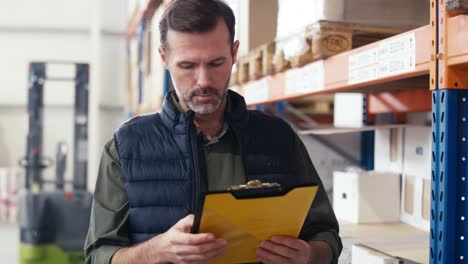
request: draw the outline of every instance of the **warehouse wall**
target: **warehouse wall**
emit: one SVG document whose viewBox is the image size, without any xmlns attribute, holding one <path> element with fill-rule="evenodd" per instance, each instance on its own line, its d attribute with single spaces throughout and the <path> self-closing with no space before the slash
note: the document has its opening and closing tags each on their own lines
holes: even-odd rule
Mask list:
<svg viewBox="0 0 468 264">
<path fill-rule="evenodd" d="M 0 11 L 0 41 L 2 45 L 0 56 L 6 63 L 0 64 L 0 150 L 0 167 L 14 167 L 18 160 L 25 155 L 27 119 L 26 113 L 27 95 L 27 65 L 31 61 L 63 60 L 68 61 L 87 62 L 91 64 L 90 89 L 89 177 L 90 189 L 94 188 L 95 176 L 103 144 L 111 137 L 112 133 L 126 118 L 124 104 L 126 81 L 125 70 L 125 41 L 123 35 L 127 18 L 127 4 L 125 0 L 115 1 L 105 0 L 99 1 L 85 0 L 81 1 L 61 0 L 21 1 L 3 1 Z M 44 156 L 55 157 L 55 149 L 58 141 L 65 140 L 71 147 L 73 143 L 73 101 L 74 91 L 72 83 L 45 83 L 44 140 Z M 71 178 L 73 156 L 69 155 L 66 178 Z M 53 177 L 54 169 L 45 170 L 46 177 Z M 59 74 L 65 72 L 59 68 Z M 96 4 L 103 8 L 96 9 Z"/>
<path fill-rule="evenodd" d="M 83 29 L 89 30 L 89 27 L 92 13 L 90 10 L 92 1 L 90 0 L 77 1 L 65 0 L 43 0 L 39 1 L 19 0 L 13 1 L 2 1 L 1 4 L 2 8 L 0 10 L 0 24 L 2 27 L 27 28 L 36 29 L 40 28 Z M 62 25 L 59 27 L 56 25 Z"/>
</svg>

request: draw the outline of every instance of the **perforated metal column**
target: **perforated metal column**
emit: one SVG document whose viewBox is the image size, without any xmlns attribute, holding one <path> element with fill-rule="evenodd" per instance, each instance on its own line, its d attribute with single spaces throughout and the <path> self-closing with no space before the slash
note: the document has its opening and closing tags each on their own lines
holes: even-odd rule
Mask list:
<svg viewBox="0 0 468 264">
<path fill-rule="evenodd" d="M 467 187 L 468 171 L 467 167 L 468 157 L 468 91 L 462 90 L 434 90 L 432 99 L 433 117 L 433 141 L 432 164 L 432 177 L 431 226 L 430 237 L 431 241 L 430 264 L 443 264 L 468 263 L 468 245 L 466 239 L 468 239 L 468 207 L 466 199 L 468 198 Z"/>
<path fill-rule="evenodd" d="M 361 166 L 367 170 L 374 170 L 374 159 L 375 131 L 369 131 L 367 132 L 361 132 Z M 363 98 L 363 126 L 370 125 L 374 125 L 374 121 L 368 120 L 368 97 L 366 94 Z"/>
</svg>

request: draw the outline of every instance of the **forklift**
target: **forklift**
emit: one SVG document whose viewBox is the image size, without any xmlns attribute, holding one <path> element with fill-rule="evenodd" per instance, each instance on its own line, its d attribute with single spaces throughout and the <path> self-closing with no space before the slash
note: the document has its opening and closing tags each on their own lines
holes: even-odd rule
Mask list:
<svg viewBox="0 0 468 264">
<path fill-rule="evenodd" d="M 72 264 L 84 262 L 83 248 L 88 228 L 92 201 L 92 194 L 87 191 L 88 135 L 88 99 L 89 65 L 82 63 L 58 62 L 34 62 L 29 65 L 28 100 L 28 125 L 26 156 L 20 163 L 25 169 L 25 188 L 21 195 L 20 210 L 20 264 Z M 63 142 L 59 142 L 57 147 L 55 179 L 47 181 L 43 178 L 42 171 L 52 165 L 50 159 L 43 158 L 43 89 L 46 81 L 75 81 L 74 142 L 74 153 L 73 180 L 69 181 L 65 180 L 67 145 Z M 46 76 L 46 67 L 52 64 L 74 64 L 76 69 L 74 78 L 54 78 Z M 49 185 L 51 190 L 46 190 L 45 185 Z"/>
</svg>

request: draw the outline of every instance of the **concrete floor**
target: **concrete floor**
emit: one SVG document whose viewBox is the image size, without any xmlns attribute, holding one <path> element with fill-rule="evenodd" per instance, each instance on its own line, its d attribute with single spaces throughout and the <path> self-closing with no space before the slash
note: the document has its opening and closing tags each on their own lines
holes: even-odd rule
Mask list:
<svg viewBox="0 0 468 264">
<path fill-rule="evenodd" d="M 0 224 L 0 255 L 1 263 L 10 264 L 15 264 L 19 263 L 19 226 L 10 224 Z"/>
<path fill-rule="evenodd" d="M 15 264 L 19 263 L 19 257 L 18 259 L 19 251 L 19 226 L 10 224 L 0 224 L 0 263 L 11 264 Z M 343 239 L 344 248 L 339 260 L 339 264 L 351 264 L 351 249 L 352 241 L 348 241 L 347 239 Z"/>
</svg>

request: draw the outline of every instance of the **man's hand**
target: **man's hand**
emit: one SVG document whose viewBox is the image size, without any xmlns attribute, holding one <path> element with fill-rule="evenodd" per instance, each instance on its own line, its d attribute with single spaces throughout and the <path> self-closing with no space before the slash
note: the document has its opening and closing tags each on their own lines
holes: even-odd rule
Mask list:
<svg viewBox="0 0 468 264">
<path fill-rule="evenodd" d="M 227 248 L 227 242 L 222 239 L 216 239 L 214 235 L 209 233 L 199 234 L 193 234 L 189 233 L 194 221 L 194 215 L 189 215 L 182 219 L 166 232 L 150 240 L 147 244 L 147 253 L 146 257 L 147 263 L 159 263 L 163 262 L 182 263 L 207 263 L 218 257 L 222 256 L 225 252 Z"/>
<path fill-rule="evenodd" d="M 166 232 L 134 247 L 120 249 L 112 256 L 111 264 L 130 263 L 144 263 L 148 264 L 165 263 L 171 262 L 172 263 L 207 263 L 223 255 L 227 248 L 227 242 L 222 239 L 216 239 L 214 235 L 206 233 L 202 234 L 193 234 L 189 233 L 194 221 L 194 215 L 188 215 L 177 223 Z"/>
<path fill-rule="evenodd" d="M 331 264 L 332 256 L 331 249 L 326 242 L 318 241 L 314 241 L 308 242 L 294 238 L 285 236 L 273 236 L 270 240 L 261 242 L 260 246 L 257 250 L 257 255 L 260 261 L 266 264 L 281 263 L 307 264 L 310 263 L 316 264 L 323 263 Z"/>
</svg>

